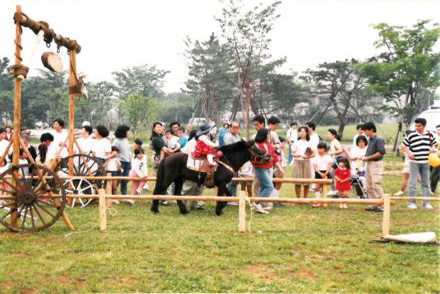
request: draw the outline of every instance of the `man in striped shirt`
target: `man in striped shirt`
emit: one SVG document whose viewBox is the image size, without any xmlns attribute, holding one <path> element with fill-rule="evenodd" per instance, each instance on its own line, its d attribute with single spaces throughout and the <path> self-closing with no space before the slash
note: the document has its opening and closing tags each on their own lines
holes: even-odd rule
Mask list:
<svg viewBox="0 0 440 294">
<path fill-rule="evenodd" d="M 415 131 L 408 134 L 405 138 L 403 144 L 403 150 L 407 155 L 410 160 L 410 171 L 408 195 L 410 197 L 417 197 L 417 176 L 420 174 L 422 190 L 422 197 L 431 197 L 431 193 L 429 179 L 429 167 L 428 160 L 429 154 L 435 150 L 437 143 L 434 135 L 425 129 L 427 121 L 423 118 L 417 118 L 415 121 Z M 408 203 L 408 208 L 417 210 L 416 201 L 411 199 Z M 434 209 L 429 201 L 423 201 L 424 208 L 429 209 Z"/>
</svg>

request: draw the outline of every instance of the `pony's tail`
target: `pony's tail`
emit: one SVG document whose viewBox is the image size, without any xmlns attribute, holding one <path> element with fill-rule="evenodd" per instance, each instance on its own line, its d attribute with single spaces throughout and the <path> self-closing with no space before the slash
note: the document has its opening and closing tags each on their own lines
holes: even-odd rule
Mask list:
<svg viewBox="0 0 440 294">
<path fill-rule="evenodd" d="M 153 194 L 156 195 L 162 195 L 166 193 L 163 193 L 163 185 L 165 177 L 165 160 L 163 159 L 159 164 L 156 181 L 155 188 Z"/>
</svg>

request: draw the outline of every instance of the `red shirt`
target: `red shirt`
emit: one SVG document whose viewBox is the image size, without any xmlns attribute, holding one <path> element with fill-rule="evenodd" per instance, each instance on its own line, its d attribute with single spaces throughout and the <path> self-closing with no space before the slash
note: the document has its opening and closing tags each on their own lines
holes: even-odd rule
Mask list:
<svg viewBox="0 0 440 294">
<path fill-rule="evenodd" d="M 268 162 L 260 164 L 253 162 L 252 163 L 255 168 L 272 168 L 278 160 L 278 156 L 276 155 L 272 146 L 270 143 L 266 142 L 267 143 L 255 143 L 257 147 L 263 150 L 266 150 L 271 156 L 271 160 Z"/>
<path fill-rule="evenodd" d="M 337 168 L 334 173 L 335 178 L 337 176 L 339 179 L 340 180 L 350 179 L 351 175 L 350 169 L 347 168 L 343 169 Z M 339 191 L 347 191 L 351 190 L 351 187 L 350 180 L 348 180 L 344 182 L 341 183 L 340 181 L 336 180 L 336 190 Z"/>
</svg>

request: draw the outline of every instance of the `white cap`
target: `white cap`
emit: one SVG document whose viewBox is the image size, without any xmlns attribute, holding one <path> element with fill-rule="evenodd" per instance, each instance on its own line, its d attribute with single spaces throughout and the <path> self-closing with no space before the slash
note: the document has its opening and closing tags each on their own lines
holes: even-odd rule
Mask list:
<svg viewBox="0 0 440 294">
<path fill-rule="evenodd" d="M 90 126 L 90 122 L 89 121 L 85 121 L 82 123 L 82 127 L 89 126 Z"/>
</svg>

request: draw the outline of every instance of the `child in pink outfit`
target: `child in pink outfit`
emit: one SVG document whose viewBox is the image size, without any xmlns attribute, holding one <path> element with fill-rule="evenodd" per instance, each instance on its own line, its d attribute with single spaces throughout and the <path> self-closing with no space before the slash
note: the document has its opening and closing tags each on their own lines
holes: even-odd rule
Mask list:
<svg viewBox="0 0 440 294">
<path fill-rule="evenodd" d="M 140 148 L 139 148 L 134 151 L 135 156 L 133 161 L 132 168 L 130 174 L 131 177 L 140 178 L 145 178 L 148 176 L 147 173 L 147 168 L 143 159 L 144 155 L 144 151 Z M 131 194 L 134 195 L 140 195 L 145 184 L 145 181 L 132 181 Z"/>
</svg>

